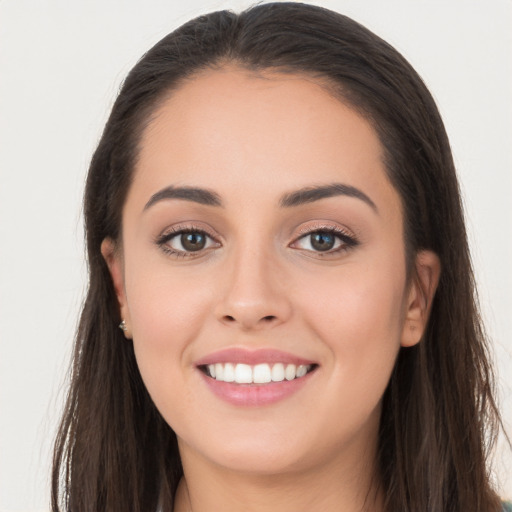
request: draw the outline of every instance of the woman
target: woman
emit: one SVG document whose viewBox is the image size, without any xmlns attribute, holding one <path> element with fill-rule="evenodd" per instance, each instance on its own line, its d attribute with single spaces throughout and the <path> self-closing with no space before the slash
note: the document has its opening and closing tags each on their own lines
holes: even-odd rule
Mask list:
<svg viewBox="0 0 512 512">
<path fill-rule="evenodd" d="M 58 510 L 61 495 L 66 510 L 218 511 L 245 510 L 497 511 L 501 506 L 488 478 L 487 456 L 500 421 L 492 393 L 492 375 L 474 296 L 474 286 L 456 177 L 445 130 L 430 94 L 409 64 L 386 43 L 350 19 L 318 7 L 294 3 L 264 4 L 237 15 L 224 11 L 195 19 L 162 40 L 141 59 L 124 83 L 91 164 L 84 200 L 91 282 L 77 337 L 73 380 L 56 447 L 53 477 L 53 509 Z"/>
</svg>

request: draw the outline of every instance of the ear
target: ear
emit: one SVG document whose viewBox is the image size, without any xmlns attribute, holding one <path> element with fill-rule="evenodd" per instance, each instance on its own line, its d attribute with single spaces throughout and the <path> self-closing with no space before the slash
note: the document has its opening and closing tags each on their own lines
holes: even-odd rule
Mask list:
<svg viewBox="0 0 512 512">
<path fill-rule="evenodd" d="M 119 306 L 121 320 L 124 320 L 125 324 L 125 328 L 122 329 L 127 340 L 132 338 L 131 331 L 131 322 L 126 297 L 124 282 L 124 267 L 121 253 L 116 246 L 115 242 L 110 237 L 103 240 L 101 247 L 101 253 L 106 262 L 110 272 L 114 287 Z"/>
<path fill-rule="evenodd" d="M 415 267 L 409 288 L 406 306 L 404 323 L 401 340 L 401 346 L 408 347 L 415 345 L 420 342 L 426 328 L 432 304 L 439 280 L 440 276 L 441 268 L 439 257 L 432 251 L 425 250 L 419 252 L 416 256 L 415 263 Z"/>
</svg>

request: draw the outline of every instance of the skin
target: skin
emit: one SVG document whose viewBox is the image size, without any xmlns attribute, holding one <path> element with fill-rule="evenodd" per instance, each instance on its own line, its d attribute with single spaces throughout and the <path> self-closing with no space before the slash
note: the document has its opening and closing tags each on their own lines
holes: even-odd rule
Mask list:
<svg viewBox="0 0 512 512">
<path fill-rule="evenodd" d="M 381 510 L 375 461 L 381 400 L 400 348 L 420 342 L 440 272 L 438 257 L 426 250 L 417 255 L 414 279 L 407 279 L 400 198 L 385 174 L 380 141 L 372 127 L 356 112 L 332 96 L 319 83 L 305 77 L 267 73 L 258 76 L 231 66 L 220 70 L 204 72 L 178 89 L 160 106 L 143 135 L 133 181 L 123 211 L 122 244 L 106 239 L 101 248 L 112 274 L 128 339 L 132 339 L 141 375 L 156 406 L 177 435 L 185 474 L 178 491 L 175 511 L 305 510 Z M 260 407 L 238 407 L 213 396 L 193 362 L 215 351 L 229 347 L 276 348 L 316 362 L 318 367 L 300 391 L 276 403 Z M 334 183 L 355 187 L 373 201 L 375 208 L 360 198 L 338 195 L 293 207 L 280 206 L 282 196 L 301 188 Z M 174 227 L 205 230 L 211 237 L 206 248 L 181 258 L 164 250 L 181 248 L 179 235 L 162 246 L 154 241 Z M 145 208 L 152 195 L 169 186 L 201 187 L 216 193 L 224 204 L 219 207 L 182 199 L 163 199 Z M 337 251 L 315 251 L 306 232 L 332 228 L 357 241 L 353 247 L 337 239 Z"/>
</svg>

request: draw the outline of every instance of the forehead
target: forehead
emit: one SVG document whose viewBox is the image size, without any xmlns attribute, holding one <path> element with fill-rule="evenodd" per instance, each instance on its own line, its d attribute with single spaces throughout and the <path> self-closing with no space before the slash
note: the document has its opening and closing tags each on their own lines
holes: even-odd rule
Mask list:
<svg viewBox="0 0 512 512">
<path fill-rule="evenodd" d="M 171 184 L 183 184 L 217 189 L 222 186 L 227 194 L 251 191 L 269 197 L 287 190 L 321 183 L 346 181 L 349 185 L 364 189 L 370 194 L 385 192 L 393 201 L 397 198 L 387 178 L 382 156 L 382 147 L 376 132 L 368 122 L 353 109 L 329 92 L 325 84 L 309 76 L 268 72 L 258 74 L 232 67 L 202 72 L 171 93 L 156 110 L 142 136 L 138 161 L 135 171 L 134 186 L 145 190 L 146 199 L 157 190 Z"/>
</svg>

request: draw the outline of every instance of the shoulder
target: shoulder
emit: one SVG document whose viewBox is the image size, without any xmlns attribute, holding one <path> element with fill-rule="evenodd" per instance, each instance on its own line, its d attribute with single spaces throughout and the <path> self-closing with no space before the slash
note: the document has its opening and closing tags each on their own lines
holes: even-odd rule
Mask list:
<svg viewBox="0 0 512 512">
<path fill-rule="evenodd" d="M 503 501 L 505 502 L 502 502 L 503 508 L 502 507 L 503 512 L 512 512 L 512 502 L 506 501 L 508 502 Z"/>
</svg>

